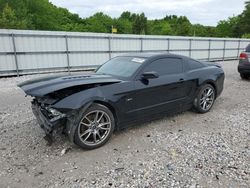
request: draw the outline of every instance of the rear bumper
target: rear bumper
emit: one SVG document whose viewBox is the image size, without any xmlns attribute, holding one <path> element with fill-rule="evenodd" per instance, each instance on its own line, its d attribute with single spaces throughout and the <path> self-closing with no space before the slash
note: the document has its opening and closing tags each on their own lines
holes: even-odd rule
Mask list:
<svg viewBox="0 0 250 188">
<path fill-rule="evenodd" d="M 249 73 L 250 75 L 250 64 L 248 65 L 242 64 L 244 65 L 238 65 L 238 72 L 241 73 Z"/>
<path fill-rule="evenodd" d="M 61 115 L 50 119 L 44 115 L 42 111 L 40 106 L 34 101 L 32 103 L 32 109 L 33 113 L 35 116 L 38 122 L 38 123 L 43 130 L 44 128 L 45 133 L 47 134 L 51 134 L 53 131 L 54 130 L 59 128 L 65 125 L 66 121 L 66 115 L 64 114 Z"/>
</svg>

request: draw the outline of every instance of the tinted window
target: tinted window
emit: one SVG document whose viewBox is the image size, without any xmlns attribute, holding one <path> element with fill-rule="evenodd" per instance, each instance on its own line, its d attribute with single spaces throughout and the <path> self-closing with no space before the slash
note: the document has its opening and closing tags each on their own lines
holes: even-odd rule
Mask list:
<svg viewBox="0 0 250 188">
<path fill-rule="evenodd" d="M 96 72 L 97 73 L 102 74 L 106 74 L 118 76 L 123 77 L 129 77 L 133 75 L 136 71 L 142 64 L 146 59 L 145 58 L 135 57 L 117 57 L 110 60 L 101 66 Z"/>
<path fill-rule="evenodd" d="M 181 73 L 182 71 L 182 60 L 178 58 L 164 58 L 155 61 L 151 63 L 145 68 L 144 72 L 154 71 L 158 73 L 161 77 L 161 75 L 165 75 Z"/>
<path fill-rule="evenodd" d="M 250 43 L 246 48 L 246 52 L 250 52 Z"/>
<path fill-rule="evenodd" d="M 204 67 L 204 65 L 197 61 L 190 59 L 189 58 L 188 63 L 189 69 L 196 69 Z"/>
</svg>

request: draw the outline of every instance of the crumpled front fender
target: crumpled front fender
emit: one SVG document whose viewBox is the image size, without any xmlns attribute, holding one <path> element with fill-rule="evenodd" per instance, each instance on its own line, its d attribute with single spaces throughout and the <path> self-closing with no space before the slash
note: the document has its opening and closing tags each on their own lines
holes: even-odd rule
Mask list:
<svg viewBox="0 0 250 188">
<path fill-rule="evenodd" d="M 74 142 L 74 135 L 81 117 L 84 112 L 95 102 L 93 101 L 104 101 L 105 99 L 103 96 L 103 94 L 100 89 L 96 88 L 91 88 L 93 89 L 84 90 L 80 92 L 76 93 L 65 98 L 53 105 L 54 108 L 59 109 L 68 109 L 65 111 L 68 111 L 67 115 L 66 132 L 68 135 L 71 142 Z"/>
<path fill-rule="evenodd" d="M 91 88 L 93 89 L 84 90 L 82 91 L 69 96 L 59 101 L 55 104 L 54 103 L 53 107 L 59 109 L 63 109 L 76 110 L 82 108 L 86 104 L 91 101 L 98 99 L 102 99 L 103 98 L 103 94 L 102 93 L 99 89 L 95 88 Z"/>
<path fill-rule="evenodd" d="M 70 141 L 73 142 L 74 142 L 74 135 L 78 125 L 79 119 L 80 118 L 82 117 L 80 115 L 84 113 L 91 105 L 93 103 L 92 101 L 87 103 L 80 109 L 78 110 L 72 110 L 68 115 L 66 127 L 66 132 L 68 135 Z"/>
</svg>

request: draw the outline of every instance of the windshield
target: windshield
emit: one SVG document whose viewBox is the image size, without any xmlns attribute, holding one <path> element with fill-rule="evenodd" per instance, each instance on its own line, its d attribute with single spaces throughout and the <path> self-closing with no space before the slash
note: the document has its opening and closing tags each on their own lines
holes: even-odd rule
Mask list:
<svg viewBox="0 0 250 188">
<path fill-rule="evenodd" d="M 116 76 L 121 77 L 125 77 L 127 78 L 133 75 L 136 71 L 142 64 L 146 59 L 145 58 L 133 57 L 117 57 L 110 60 L 104 64 L 98 69 L 97 69 L 96 73 L 103 74 L 107 74 Z"/>
</svg>

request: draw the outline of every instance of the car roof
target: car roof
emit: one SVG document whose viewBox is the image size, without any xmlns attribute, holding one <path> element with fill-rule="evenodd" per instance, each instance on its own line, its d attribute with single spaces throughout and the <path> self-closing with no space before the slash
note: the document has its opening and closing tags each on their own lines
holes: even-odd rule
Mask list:
<svg viewBox="0 0 250 188">
<path fill-rule="evenodd" d="M 246 48 L 246 52 L 250 52 L 250 43 Z"/>
<path fill-rule="evenodd" d="M 129 53 L 121 55 L 119 56 L 124 56 L 135 57 L 150 58 L 156 57 L 160 56 L 159 57 L 163 56 L 165 57 L 169 56 L 173 57 L 173 56 L 177 57 L 181 57 L 182 58 L 186 56 L 184 56 L 178 55 L 165 52 L 141 52 L 137 53 Z"/>
</svg>

